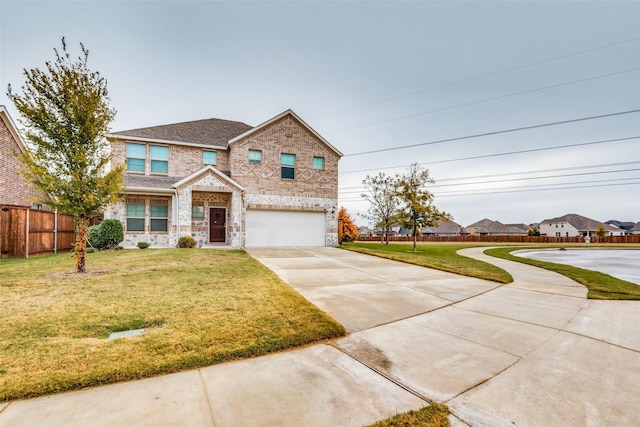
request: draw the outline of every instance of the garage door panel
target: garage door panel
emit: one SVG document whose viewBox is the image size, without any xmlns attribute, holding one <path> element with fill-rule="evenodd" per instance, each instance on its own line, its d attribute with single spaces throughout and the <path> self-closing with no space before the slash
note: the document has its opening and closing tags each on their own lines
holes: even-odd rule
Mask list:
<svg viewBox="0 0 640 427">
<path fill-rule="evenodd" d="M 257 247 L 274 246 L 278 247 L 293 246 L 325 246 L 326 238 L 326 221 L 324 212 L 276 211 L 254 210 L 247 210 L 246 219 L 246 237 L 245 246 L 250 247 Z"/>
</svg>

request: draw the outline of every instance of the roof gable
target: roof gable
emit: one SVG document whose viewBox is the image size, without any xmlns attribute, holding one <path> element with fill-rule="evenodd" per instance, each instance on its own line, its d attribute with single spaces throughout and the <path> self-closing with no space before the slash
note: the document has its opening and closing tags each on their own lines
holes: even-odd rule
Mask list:
<svg viewBox="0 0 640 427">
<path fill-rule="evenodd" d="M 0 105 L 0 119 L 4 122 L 12 137 L 21 153 L 27 152 L 27 150 L 24 142 L 8 111 L 4 105 Z"/>
<path fill-rule="evenodd" d="M 331 150 L 339 157 L 343 157 L 343 154 L 333 146 L 298 116 L 290 109 L 288 109 L 282 113 L 263 123 L 229 140 L 229 145 L 230 145 L 251 135 L 265 128 L 283 118 L 283 117 L 290 116 L 304 128 L 317 138 L 320 142 L 327 146 Z"/>
<path fill-rule="evenodd" d="M 125 139 L 149 142 L 157 142 L 187 145 L 194 145 L 227 148 L 229 140 L 253 128 L 251 126 L 241 122 L 213 118 L 208 119 L 177 123 L 136 129 L 122 131 L 108 134 L 109 138 Z"/>
<path fill-rule="evenodd" d="M 173 184 L 173 188 L 179 188 L 187 184 L 192 181 L 196 180 L 203 177 L 207 175 L 212 175 L 219 181 L 226 186 L 234 188 L 241 191 L 244 191 L 244 187 L 225 174 L 220 171 L 212 166 L 209 165 L 201 169 Z"/>
</svg>

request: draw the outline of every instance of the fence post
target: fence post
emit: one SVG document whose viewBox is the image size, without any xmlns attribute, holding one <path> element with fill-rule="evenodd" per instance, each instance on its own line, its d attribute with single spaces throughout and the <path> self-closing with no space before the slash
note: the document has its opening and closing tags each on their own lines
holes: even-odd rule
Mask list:
<svg viewBox="0 0 640 427">
<path fill-rule="evenodd" d="M 26 209 L 25 222 L 25 258 L 29 258 L 29 248 L 30 232 L 29 228 L 30 216 L 30 209 L 28 208 Z"/>
</svg>

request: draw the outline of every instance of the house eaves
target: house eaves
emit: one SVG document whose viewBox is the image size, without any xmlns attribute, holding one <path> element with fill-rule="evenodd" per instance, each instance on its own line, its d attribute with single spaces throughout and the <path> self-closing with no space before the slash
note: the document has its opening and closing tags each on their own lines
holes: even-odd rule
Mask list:
<svg viewBox="0 0 640 427">
<path fill-rule="evenodd" d="M 160 144 L 175 145 L 195 147 L 195 148 L 214 149 L 227 150 L 227 146 L 217 145 L 211 145 L 178 141 L 177 141 L 149 138 L 130 136 L 123 136 L 115 134 L 107 134 L 106 137 L 110 140 L 116 140 L 114 139 L 136 142 L 140 142 L 156 144 Z"/>
<path fill-rule="evenodd" d="M 282 113 L 255 127 L 229 140 L 229 145 L 248 136 L 268 126 L 286 116 L 290 115 L 296 120 L 300 123 L 311 133 L 330 149 L 336 153 L 340 158 L 344 155 L 333 146 L 324 138 L 312 128 L 290 109 L 288 109 Z"/>
</svg>

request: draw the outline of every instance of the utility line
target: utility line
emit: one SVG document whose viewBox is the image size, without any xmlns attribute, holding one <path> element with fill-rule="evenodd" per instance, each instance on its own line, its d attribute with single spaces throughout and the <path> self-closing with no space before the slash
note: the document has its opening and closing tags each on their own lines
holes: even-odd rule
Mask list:
<svg viewBox="0 0 640 427">
<path fill-rule="evenodd" d="M 621 186 L 636 185 L 640 184 L 640 181 L 635 182 L 610 184 L 604 184 L 581 186 L 574 186 L 554 188 L 545 188 L 535 189 L 517 190 L 495 191 L 480 193 L 458 194 L 451 195 L 443 194 L 437 197 L 456 197 L 465 196 L 488 195 L 496 194 L 515 193 L 525 193 L 529 192 L 550 191 L 556 190 L 575 189 L 585 189 L 603 187 L 612 187 Z"/>
<path fill-rule="evenodd" d="M 552 172 L 566 171 L 571 170 L 590 169 L 594 168 L 618 166 L 626 166 L 640 163 L 640 161 L 630 161 L 628 162 L 624 162 L 601 164 L 578 166 L 558 168 L 548 169 L 542 169 L 525 171 L 511 172 L 497 174 L 470 176 L 453 178 L 439 179 L 436 182 L 450 181 L 454 181 L 474 179 L 494 178 L 495 177 L 518 175 L 523 175 L 535 173 Z M 364 189 L 364 188 L 361 184 L 360 186 L 342 187 L 342 190 Z"/>
<path fill-rule="evenodd" d="M 633 38 L 575 52 L 538 61 L 528 63 L 476 76 L 448 83 L 404 94 L 391 97 L 376 101 L 358 105 L 330 113 L 323 114 L 317 117 L 324 117 L 342 113 L 353 110 L 378 104 L 403 98 L 435 90 L 449 87 L 505 73 L 533 66 L 556 61 L 570 57 L 579 55 L 639 40 L 640 36 Z"/>
<path fill-rule="evenodd" d="M 579 122 L 624 115 L 638 113 L 640 109 L 633 109 L 620 112 L 611 113 L 566 120 L 535 125 L 521 127 L 475 134 L 459 137 L 438 140 L 395 147 L 345 154 L 344 157 L 350 157 L 368 154 L 391 151 L 422 146 L 431 145 L 442 143 L 482 137 L 515 132 L 553 126 Z"/>
<path fill-rule="evenodd" d="M 613 170 L 594 172 L 590 172 L 566 174 L 519 178 L 495 180 L 486 181 L 468 182 L 440 185 L 436 184 L 428 187 L 431 189 L 447 187 L 466 186 L 485 184 L 501 183 L 521 181 L 545 179 L 573 177 L 578 176 L 587 176 L 605 174 L 640 171 L 640 168 L 635 168 L 631 169 Z M 338 194 L 357 194 L 365 190 L 363 186 L 361 191 L 342 191 Z M 563 185 L 561 184 L 545 184 L 548 185 Z M 637 179 L 636 177 L 631 179 Z"/>
<path fill-rule="evenodd" d="M 610 182 L 635 181 L 640 180 L 640 177 L 632 177 L 628 178 L 615 178 L 604 180 L 593 180 L 557 183 L 539 184 L 519 186 L 512 189 L 515 190 L 536 188 L 555 187 L 569 185 L 590 184 Z M 439 193 L 436 191 L 433 193 L 437 196 L 468 194 L 472 195 L 478 192 L 495 191 L 493 190 L 500 191 L 502 190 L 507 191 L 512 191 L 504 188 L 493 188 L 489 188 L 474 190 L 462 190 L 446 191 Z"/>
<path fill-rule="evenodd" d="M 609 184 L 564 187 L 556 188 L 546 188 L 532 189 L 516 190 L 494 191 L 472 193 L 454 194 L 445 193 L 443 194 L 435 194 L 436 197 L 456 197 L 465 196 L 488 195 L 496 194 L 515 193 L 537 192 L 542 191 L 547 191 L 569 189 L 584 189 L 602 187 L 624 186 L 640 184 L 640 180 L 636 182 Z M 361 198 L 338 198 L 342 202 L 368 202 L 368 200 Z M 594 182 L 600 182 L 599 180 Z M 564 185 L 563 183 L 558 185 Z"/>
<path fill-rule="evenodd" d="M 474 105 L 492 101 L 540 91 L 565 86 L 581 83 L 588 81 L 624 74 L 640 70 L 640 67 L 636 67 L 631 69 L 575 80 L 551 85 L 512 93 L 463 103 L 422 112 L 406 115 L 384 120 L 366 123 L 361 125 L 329 131 L 326 133 L 334 133 L 366 127 L 374 125 L 387 123 L 399 120 L 411 118 L 438 112 L 450 110 L 462 107 Z"/>
<path fill-rule="evenodd" d="M 486 158 L 498 157 L 517 154 L 554 150 L 558 149 L 569 148 L 607 143 L 631 140 L 640 138 L 640 136 L 631 136 L 633 137 L 628 137 L 604 140 L 581 143 L 563 145 L 531 149 L 497 153 L 459 158 L 420 163 L 419 165 L 428 165 L 445 163 Z M 401 166 L 382 167 L 340 172 L 338 174 L 344 174 L 366 172 L 397 168 L 411 166 L 409 165 L 399 165 Z"/>
</svg>

